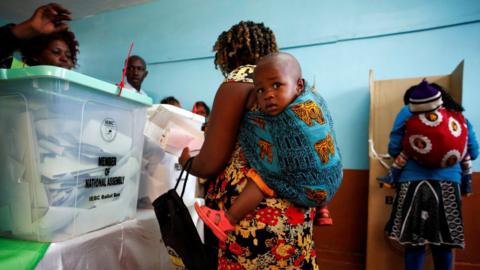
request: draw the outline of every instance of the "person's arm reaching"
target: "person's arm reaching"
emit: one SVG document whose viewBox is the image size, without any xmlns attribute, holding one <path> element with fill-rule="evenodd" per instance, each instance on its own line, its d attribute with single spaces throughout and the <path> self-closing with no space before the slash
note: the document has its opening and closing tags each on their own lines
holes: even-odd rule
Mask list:
<svg viewBox="0 0 480 270">
<path fill-rule="evenodd" d="M 228 161 L 233 150 L 236 142 L 238 130 L 246 105 L 249 95 L 250 90 L 253 88 L 253 84 L 247 83 L 240 83 L 226 82 L 221 85 L 215 97 L 208 123 L 208 129 L 204 143 L 198 155 L 194 158 L 190 172 L 191 174 L 205 178 L 213 176 L 220 172 Z M 184 165 L 190 156 L 186 147 L 179 158 L 180 164 Z"/>
<path fill-rule="evenodd" d="M 390 135 L 388 147 L 388 152 L 390 156 L 394 158 L 398 156 L 402 150 L 402 141 L 405 131 L 405 123 L 408 118 L 412 115 L 409 111 L 407 106 L 404 106 L 397 115 Z"/>
<path fill-rule="evenodd" d="M 478 157 L 479 153 L 479 147 L 475 132 L 471 124 L 467 119 L 468 137 L 468 143 L 467 145 L 468 153 L 470 156 L 472 160 L 474 160 Z"/>
<path fill-rule="evenodd" d="M 70 11 L 69 11 L 60 5 L 55 3 L 51 3 L 37 8 L 31 18 L 13 27 L 12 31 L 15 36 L 20 39 L 30 39 L 36 36 L 41 35 L 47 35 L 53 33 L 60 32 L 68 29 L 68 25 L 65 21 L 71 20 Z"/>
<path fill-rule="evenodd" d="M 55 3 L 51 3 L 37 8 L 31 18 L 23 22 L 16 25 L 11 24 L 0 28 L 0 40 L 2 40 L 2 44 L 0 46 L 0 62 L 11 56 L 15 50 L 19 48 L 22 41 L 30 39 L 40 35 L 46 35 L 63 31 L 68 29 L 68 25 L 65 21 L 71 20 L 70 11 Z"/>
<path fill-rule="evenodd" d="M 11 24 L 2 27 L 0 27 L 0 39 L 2 44 L 0 46 L 0 68 L 9 68 L 11 62 L 11 58 L 14 51 L 19 48 L 21 44 L 21 40 L 16 37 L 12 32 L 11 28 L 15 25 Z"/>
</svg>

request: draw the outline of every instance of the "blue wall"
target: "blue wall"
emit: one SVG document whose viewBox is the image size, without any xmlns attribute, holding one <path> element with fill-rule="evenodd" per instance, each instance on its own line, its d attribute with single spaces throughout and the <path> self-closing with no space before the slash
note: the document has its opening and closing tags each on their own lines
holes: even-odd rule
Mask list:
<svg viewBox="0 0 480 270">
<path fill-rule="evenodd" d="M 280 46 L 297 57 L 301 62 L 306 80 L 314 81 L 329 103 L 337 128 L 337 132 L 346 167 L 352 169 L 368 169 L 367 147 L 369 98 L 368 87 L 368 71 L 373 68 L 377 79 L 384 79 L 449 74 L 461 60 L 465 58 L 464 87 L 464 105 L 467 109 L 467 115 L 480 133 L 480 107 L 475 104 L 480 98 L 476 85 L 480 85 L 480 1 L 471 0 L 381 1 L 366 0 L 323 1 L 307 0 L 301 1 L 273 0 L 235 2 L 217 0 L 156 1 L 75 21 L 71 24 L 81 44 L 80 64 L 79 71 L 112 82 L 119 81 L 123 62 L 131 41 L 135 42 L 134 53 L 143 56 L 149 64 L 149 75 L 144 84 L 145 90 L 157 101 L 164 96 L 173 95 L 180 99 L 185 108 L 190 108 L 195 100 L 204 100 L 211 104 L 216 90 L 222 79 L 220 72 L 214 69 L 211 47 L 220 33 L 241 20 L 262 21 L 275 31 Z M 480 170 L 480 161 L 475 162 L 475 170 Z"/>
</svg>

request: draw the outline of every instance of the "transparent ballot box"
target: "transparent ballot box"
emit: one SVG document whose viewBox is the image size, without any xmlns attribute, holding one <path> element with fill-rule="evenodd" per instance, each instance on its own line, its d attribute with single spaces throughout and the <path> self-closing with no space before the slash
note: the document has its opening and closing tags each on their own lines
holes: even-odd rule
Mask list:
<svg viewBox="0 0 480 270">
<path fill-rule="evenodd" d="M 145 208 L 150 208 L 153 201 L 160 195 L 174 187 L 182 168 L 178 162 L 178 158 L 185 147 L 189 147 L 192 155 L 197 155 L 204 141 L 204 133 L 201 128 L 205 123 L 205 117 L 174 106 L 166 104 L 156 104 L 147 109 L 147 119 L 144 132 L 145 138 L 143 152 L 143 159 L 139 191 L 139 198 L 141 202 L 138 207 Z M 186 192 L 183 198 L 186 205 L 193 205 L 197 184 L 197 180 L 193 175 L 189 175 Z M 179 191 L 181 191 L 182 183 L 180 186 Z M 187 177 L 184 173 L 183 177 Z"/>
<path fill-rule="evenodd" d="M 135 217 L 143 142 L 143 132 L 146 116 L 146 110 L 151 104 L 151 98 L 126 89 L 118 95 L 119 89 L 115 85 L 65 69 L 48 66 L 37 66 L 20 69 L 0 70 L 0 236 L 39 241 L 60 241 Z"/>
</svg>

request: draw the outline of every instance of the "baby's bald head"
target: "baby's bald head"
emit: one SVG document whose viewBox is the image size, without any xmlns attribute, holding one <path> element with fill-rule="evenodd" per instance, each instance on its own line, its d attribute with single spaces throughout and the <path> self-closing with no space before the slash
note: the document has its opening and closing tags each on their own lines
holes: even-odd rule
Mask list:
<svg viewBox="0 0 480 270">
<path fill-rule="evenodd" d="M 296 58 L 292 55 L 288 53 L 282 52 L 270 54 L 262 58 L 257 62 L 256 71 L 259 67 L 261 69 L 268 66 L 272 65 L 284 68 L 287 73 L 294 79 L 297 80 L 302 78 L 302 74 L 300 65 Z"/>
</svg>

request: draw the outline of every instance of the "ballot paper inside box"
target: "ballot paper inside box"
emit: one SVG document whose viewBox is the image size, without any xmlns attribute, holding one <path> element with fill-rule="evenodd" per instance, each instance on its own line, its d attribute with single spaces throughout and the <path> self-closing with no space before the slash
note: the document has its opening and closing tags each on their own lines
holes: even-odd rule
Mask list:
<svg viewBox="0 0 480 270">
<path fill-rule="evenodd" d="M 178 157 L 185 146 L 190 148 L 192 155 L 196 155 L 203 144 L 204 138 L 204 133 L 201 129 L 205 122 L 204 117 L 174 106 L 166 104 L 157 104 L 147 109 L 147 119 L 144 132 L 145 138 L 143 152 L 143 158 L 141 175 L 139 187 L 139 207 L 144 208 L 152 207 L 151 204 L 157 197 L 173 188 L 181 171 L 181 167 L 178 161 Z M 195 193 L 196 179 L 193 175 L 189 175 L 185 196 L 183 197 L 187 206 L 192 200 L 192 206 Z"/>
<path fill-rule="evenodd" d="M 202 125 L 206 122 L 204 117 L 174 106 L 166 104 L 157 104 L 148 109 L 148 119 L 145 128 L 144 135 L 156 143 L 167 152 L 177 156 L 179 156 L 183 148 L 187 147 L 194 152 L 200 149 L 204 140 L 204 133 L 202 130 Z"/>
<path fill-rule="evenodd" d="M 75 72 L 55 67 L 38 66 L 20 69 L 0 71 L 0 154 L 0 236 L 41 241 L 60 241 L 134 217 L 136 208 L 146 109 L 152 103 L 150 98 L 124 89 L 120 97 L 116 86 Z"/>
</svg>

